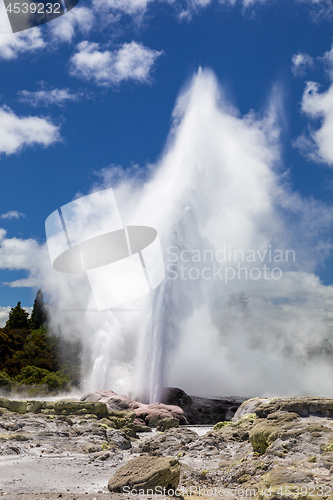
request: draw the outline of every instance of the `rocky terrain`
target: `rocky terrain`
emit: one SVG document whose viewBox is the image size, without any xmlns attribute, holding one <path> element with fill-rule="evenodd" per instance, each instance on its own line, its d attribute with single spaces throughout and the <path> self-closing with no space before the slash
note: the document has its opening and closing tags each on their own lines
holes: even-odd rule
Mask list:
<svg viewBox="0 0 333 500">
<path fill-rule="evenodd" d="M 257 398 L 243 402 L 233 416 L 233 421 L 221 421 L 203 435 L 199 428 L 179 424 L 187 419 L 181 407 L 166 404 L 143 405 L 108 391 L 99 391 L 84 397 L 82 401 L 12 401 L 0 397 L 0 495 L 12 499 L 95 499 L 104 498 L 123 499 L 136 498 L 131 490 L 142 491 L 141 498 L 154 498 L 151 489 L 159 485 L 174 489 L 187 500 L 200 497 L 237 499 L 244 496 L 259 499 L 330 499 L 333 495 L 333 399 L 317 398 Z"/>
</svg>

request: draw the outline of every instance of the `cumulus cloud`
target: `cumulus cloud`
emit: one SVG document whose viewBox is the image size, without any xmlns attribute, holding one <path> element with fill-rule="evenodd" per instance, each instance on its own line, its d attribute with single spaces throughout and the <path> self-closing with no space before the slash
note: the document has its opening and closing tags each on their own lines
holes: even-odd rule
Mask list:
<svg viewBox="0 0 333 500">
<path fill-rule="evenodd" d="M 185 19 L 189 20 L 193 17 L 192 16 L 211 4 L 213 2 L 210 0 L 185 0 L 187 1 L 177 4 L 176 5 L 176 6 L 178 10 L 178 14 L 180 19 Z"/>
<path fill-rule="evenodd" d="M 169 4 L 174 10 L 179 18 L 182 19 L 190 20 L 194 14 L 198 14 L 202 10 L 210 5 L 219 3 L 224 5 L 233 7 L 236 5 L 240 5 L 245 9 L 249 8 L 257 4 L 261 4 L 270 2 L 274 0 L 176 0 L 94 0 L 94 5 L 95 9 L 107 9 L 117 17 L 117 16 L 124 14 L 132 16 L 136 21 L 141 20 L 143 16 L 152 4 Z"/>
<path fill-rule="evenodd" d="M 11 307 L 9 306 L 6 307 L 0 306 L 0 327 L 6 326 L 5 325 L 5 324 L 8 319 L 9 313 L 11 309 Z"/>
<path fill-rule="evenodd" d="M 6 285 L 12 287 L 28 287 L 39 288 L 41 283 L 38 277 L 43 265 L 47 259 L 45 255 L 45 248 L 33 239 L 8 238 L 4 229 L 0 227 L 0 269 L 27 271 L 29 277 L 9 282 L 2 282 L 2 285 Z M 0 306 L 0 327 L 4 326 L 7 321 L 11 306 Z M 32 307 L 23 307 L 27 312 L 31 313 Z M 19 213 L 14 211 L 12 213 Z"/>
<path fill-rule="evenodd" d="M 157 0 L 94 0 L 95 7 L 107 7 L 114 11 L 126 14 L 132 15 L 144 12 L 149 4 Z"/>
<path fill-rule="evenodd" d="M 325 53 L 322 59 L 325 65 L 326 65 L 326 69 L 332 81 L 333 81 L 333 45 L 332 47 L 329 51 L 325 52 Z"/>
<path fill-rule="evenodd" d="M 297 53 L 299 54 L 295 54 L 292 58 L 292 72 L 294 76 L 301 76 L 305 74 L 307 70 L 313 67 L 314 63 L 313 59 L 309 54 L 303 53 Z"/>
<path fill-rule="evenodd" d="M 71 92 L 68 88 L 60 89 L 54 88 L 56 89 L 33 91 L 23 90 L 18 92 L 18 96 L 20 101 L 28 104 L 32 106 L 46 106 L 55 105 L 62 106 L 66 103 L 70 101 L 76 101 L 82 96 L 78 93 Z"/>
<path fill-rule="evenodd" d="M 115 51 L 101 50 L 100 45 L 96 43 L 85 41 L 78 44 L 76 53 L 71 57 L 71 73 L 77 77 L 92 81 L 99 85 L 107 85 L 118 84 L 124 81 L 131 80 L 140 83 L 149 83 L 151 74 L 155 61 L 162 53 L 144 46 L 134 41 L 123 44 L 121 48 Z"/>
<path fill-rule="evenodd" d="M 333 166 L 333 143 L 332 139 L 333 135 L 333 84 L 325 91 L 320 93 L 318 84 L 314 82 L 308 82 L 303 95 L 302 104 L 302 111 L 311 119 L 320 121 L 320 125 L 318 129 L 311 128 L 308 135 L 303 135 L 296 141 L 296 145 L 306 154 L 316 161 L 321 161 Z"/>
<path fill-rule="evenodd" d="M 25 278 L 8 282 L 2 282 L 3 285 L 6 285 L 12 288 L 40 288 L 41 284 L 41 282 L 38 278 L 34 278 L 30 277 L 31 278 Z"/>
<path fill-rule="evenodd" d="M 94 24 L 95 16 L 93 10 L 87 7 L 82 7 L 78 6 L 71 10 L 65 15 L 58 18 L 50 23 L 51 38 L 56 42 L 71 42 L 77 33 L 88 34 L 91 30 Z"/>
<path fill-rule="evenodd" d="M 0 215 L 0 218 L 4 220 L 18 219 L 23 217 L 24 219 L 25 215 L 25 214 L 15 210 L 10 210 L 12 211 L 9 211 Z"/>
<path fill-rule="evenodd" d="M 90 32 L 94 25 L 95 15 L 93 9 L 79 6 L 74 8 L 64 15 L 59 17 L 48 24 L 46 28 L 44 38 L 42 35 L 42 30 L 36 27 L 17 33 L 13 34 L 4 7 L 2 0 L 0 0 L 0 59 L 8 60 L 17 58 L 21 55 L 26 54 L 33 53 L 47 47 L 50 51 L 54 50 L 58 43 L 65 42 L 71 42 L 78 32 L 79 33 L 86 35 Z"/>
<path fill-rule="evenodd" d="M 31 29 L 21 32 L 17 34 L 1 34 L 0 39 L 0 59 L 10 60 L 11 59 L 16 59 L 20 54 L 27 53 L 32 53 L 45 47 L 46 43 L 41 34 L 40 30 L 37 28 L 31 28 Z"/>
<path fill-rule="evenodd" d="M 54 124 L 48 119 L 35 116 L 21 117 L 15 114 L 10 108 L 4 106 L 0 108 L 0 154 L 3 153 L 7 155 L 15 153 L 19 151 L 24 147 L 35 145 L 48 146 L 60 139 L 59 127 Z"/>
<path fill-rule="evenodd" d="M 40 247 L 36 240 L 32 239 L 8 238 L 6 236 L 6 232 L 4 229 L 0 229 L 0 269 L 17 270 L 31 270 L 37 265 L 36 261 L 40 251 Z"/>
</svg>

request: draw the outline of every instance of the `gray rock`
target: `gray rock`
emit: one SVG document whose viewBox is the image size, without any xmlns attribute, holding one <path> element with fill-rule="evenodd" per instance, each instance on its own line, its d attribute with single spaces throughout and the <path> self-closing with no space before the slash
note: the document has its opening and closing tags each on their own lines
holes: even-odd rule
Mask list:
<svg viewBox="0 0 333 500">
<path fill-rule="evenodd" d="M 182 389 L 176 388 L 165 388 L 163 392 L 161 402 L 170 405 L 176 405 L 181 407 L 189 424 L 194 425 L 198 424 L 209 425 L 213 425 L 217 422 L 231 419 L 240 405 L 248 398 L 235 397 L 212 399 L 187 395 Z"/>
<path fill-rule="evenodd" d="M 237 410 L 232 419 L 232 422 L 236 422 L 240 419 L 249 414 L 254 413 L 256 408 L 262 403 L 270 403 L 271 400 L 268 398 L 253 398 L 242 403 L 240 407 Z"/>
<path fill-rule="evenodd" d="M 122 450 L 130 449 L 132 447 L 130 439 L 126 436 L 126 434 L 118 430 L 110 429 L 106 430 L 106 434 L 108 441 L 111 446 L 116 447 Z"/>
<path fill-rule="evenodd" d="M 180 471 L 181 467 L 179 461 L 171 457 L 160 457 L 158 458 L 146 456 L 140 456 L 130 461 L 118 470 L 108 482 L 108 488 L 110 492 L 115 492 L 126 493 L 125 486 L 131 490 L 136 489 L 146 493 L 150 490 L 156 491 L 156 487 L 164 488 L 175 491 L 178 487 L 180 476 Z"/>
<path fill-rule="evenodd" d="M 160 434 L 156 434 L 146 439 L 143 443 L 139 445 L 139 451 L 154 454 L 160 454 L 177 455 L 187 450 L 190 444 L 198 441 L 199 437 L 197 433 L 190 429 L 180 427 L 178 428 L 171 428 Z"/>
<path fill-rule="evenodd" d="M 292 467 L 287 468 L 282 466 L 278 466 L 273 469 L 266 477 L 267 483 L 272 486 L 275 485 L 304 483 L 308 483 L 313 479 L 313 475 L 311 471 L 300 470 Z"/>
</svg>

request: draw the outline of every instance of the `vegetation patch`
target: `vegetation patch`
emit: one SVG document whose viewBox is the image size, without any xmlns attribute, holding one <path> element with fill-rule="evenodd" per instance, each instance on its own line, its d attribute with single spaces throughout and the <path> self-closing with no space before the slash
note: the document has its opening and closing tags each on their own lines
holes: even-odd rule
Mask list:
<svg viewBox="0 0 333 500">
<path fill-rule="evenodd" d="M 60 335 L 54 335 L 48 326 L 48 319 L 47 306 L 44 302 L 42 293 L 39 289 L 36 297 L 31 317 L 21 306 L 20 302 L 10 311 L 8 319 L 4 328 L 0 328 L 0 389 L 3 394 L 9 395 L 13 393 L 29 394 L 35 396 L 40 395 L 55 394 L 61 391 L 67 391 L 74 387 L 79 387 L 81 377 L 80 372 L 80 362 L 81 348 L 79 343 L 65 341 Z"/>
</svg>

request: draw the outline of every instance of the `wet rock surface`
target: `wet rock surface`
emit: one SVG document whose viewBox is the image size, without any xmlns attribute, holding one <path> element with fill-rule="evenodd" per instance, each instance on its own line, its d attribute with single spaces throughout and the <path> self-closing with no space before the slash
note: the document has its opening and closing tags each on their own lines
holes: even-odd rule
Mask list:
<svg viewBox="0 0 333 500">
<path fill-rule="evenodd" d="M 237 499 L 239 490 L 251 489 L 256 494 L 251 496 L 260 500 L 268 499 L 327 498 L 333 497 L 333 416 L 333 400 L 322 398 L 268 398 L 244 403 L 241 418 L 234 422 L 224 421 L 200 436 L 200 428 L 173 427 L 160 431 L 141 426 L 151 432 L 138 432 L 138 417 L 133 409 L 107 409 L 107 414 L 80 401 L 78 406 L 68 402 L 45 407 L 34 402 L 34 406 L 16 405 L 0 400 L 0 495 L 15 500 L 54 498 L 74 499 L 89 498 L 134 498 L 123 494 L 107 491 L 108 483 L 123 466 L 140 457 L 156 460 L 165 458 L 181 463 L 179 486 L 185 499 L 196 498 L 195 492 L 221 489 L 224 498 Z M 126 475 L 131 482 L 131 465 Z M 210 498 L 221 498 L 221 494 L 215 494 Z M 22 412 L 22 407 L 31 411 Z"/>
</svg>

